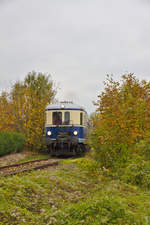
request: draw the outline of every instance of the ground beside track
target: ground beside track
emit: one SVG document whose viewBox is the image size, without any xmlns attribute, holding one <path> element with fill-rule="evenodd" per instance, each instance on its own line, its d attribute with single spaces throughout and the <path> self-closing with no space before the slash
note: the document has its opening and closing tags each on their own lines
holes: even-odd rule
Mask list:
<svg viewBox="0 0 150 225">
<path fill-rule="evenodd" d="M 51 158 L 49 154 L 36 153 L 28 151 L 25 151 L 23 152 L 10 154 L 2 157 L 0 157 L 0 166 L 4 166 L 11 165 L 17 163 L 23 162 L 30 161 L 38 159 Z"/>
<path fill-rule="evenodd" d="M 136 186 L 130 185 L 113 178 L 108 177 L 103 174 L 95 175 L 89 172 L 84 166 L 87 162 L 84 157 L 78 159 L 68 159 L 63 161 L 59 166 L 39 171 L 35 171 L 19 176 L 16 175 L 4 178 L 0 178 L 0 225 L 5 224 L 18 225 L 25 225 L 29 224 L 36 225 L 47 225 L 51 224 L 58 225 L 66 224 L 71 225 L 80 224 L 84 225 L 99 224 L 105 225 L 109 224 L 132 225 L 150 225 L 150 214 L 149 210 L 150 206 L 150 194 L 149 190 L 140 189 Z"/>
</svg>

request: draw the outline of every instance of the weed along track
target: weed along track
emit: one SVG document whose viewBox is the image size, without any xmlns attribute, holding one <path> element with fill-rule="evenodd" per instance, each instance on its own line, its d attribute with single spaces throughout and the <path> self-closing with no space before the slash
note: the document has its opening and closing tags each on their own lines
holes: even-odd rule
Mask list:
<svg viewBox="0 0 150 225">
<path fill-rule="evenodd" d="M 41 160 L 37 160 L 26 162 L 24 162 L 19 164 L 15 164 L 7 166 L 0 167 L 0 176 L 4 176 L 13 175 L 20 173 L 27 172 L 33 170 L 43 169 L 51 166 L 57 166 L 59 164 L 60 160 L 50 159 L 39 159 Z"/>
</svg>

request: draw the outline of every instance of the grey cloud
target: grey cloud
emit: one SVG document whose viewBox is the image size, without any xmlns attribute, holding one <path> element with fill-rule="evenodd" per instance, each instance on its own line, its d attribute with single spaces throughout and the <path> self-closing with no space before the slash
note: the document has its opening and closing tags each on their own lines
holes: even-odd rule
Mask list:
<svg viewBox="0 0 150 225">
<path fill-rule="evenodd" d="M 103 82 L 107 73 L 114 74 L 115 79 L 119 79 L 121 74 L 127 71 L 134 72 L 140 78 L 150 78 L 149 73 L 150 44 L 149 40 L 150 36 L 149 24 L 150 20 L 149 7 L 146 1 L 134 0 L 115 1 L 111 0 L 62 0 L 64 1 L 56 0 L 25 0 L 4 1 L 0 8 L 0 76 L 1 80 L 0 84 L 0 88 L 4 88 L 12 81 L 19 79 L 23 79 L 28 72 L 33 70 L 51 73 L 54 80 L 59 83 L 61 88 L 58 94 L 58 98 L 69 98 L 69 96 L 80 103 L 86 106 L 90 112 L 94 109 L 92 102 L 103 88 Z"/>
</svg>

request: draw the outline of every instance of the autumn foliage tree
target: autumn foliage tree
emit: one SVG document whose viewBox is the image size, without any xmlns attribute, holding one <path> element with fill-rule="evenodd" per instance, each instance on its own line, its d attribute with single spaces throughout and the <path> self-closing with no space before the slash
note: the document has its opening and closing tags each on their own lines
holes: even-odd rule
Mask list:
<svg viewBox="0 0 150 225">
<path fill-rule="evenodd" d="M 94 128 L 93 129 L 90 136 L 90 143 L 91 147 L 95 150 L 97 157 L 103 166 L 108 167 L 119 166 L 125 163 L 137 154 L 140 154 L 141 149 L 138 147 L 143 140 L 147 140 L 149 143 L 150 131 L 150 83 L 144 80 L 140 81 L 132 74 L 124 75 L 123 74 L 121 82 L 114 81 L 112 77 L 108 76 L 106 82 L 104 82 L 105 88 L 103 92 L 99 95 L 96 103 L 97 109 L 96 115 L 93 119 Z"/>
<path fill-rule="evenodd" d="M 9 98 L 9 94 L 5 92 L 2 92 L 0 96 L 0 114 L 1 112 L 0 121 L 0 130 L 6 131 L 9 129 L 7 128 L 12 129 L 13 123 L 14 122 L 10 119 L 12 114 L 11 113 L 11 104 L 8 99 Z"/>
<path fill-rule="evenodd" d="M 3 94 L 0 98 L 2 105 L 0 106 L 2 109 L 3 121 L 1 121 L 1 125 L 0 130 L 9 130 L 25 134 L 26 140 L 26 145 L 28 149 L 37 150 L 41 148 L 43 144 L 44 128 L 44 121 L 45 119 L 44 114 L 46 105 L 52 102 L 55 96 L 56 92 L 54 89 L 54 84 L 49 75 L 41 73 L 37 73 L 33 71 L 26 76 L 23 82 L 16 82 L 13 86 L 10 92 L 7 96 Z"/>
</svg>

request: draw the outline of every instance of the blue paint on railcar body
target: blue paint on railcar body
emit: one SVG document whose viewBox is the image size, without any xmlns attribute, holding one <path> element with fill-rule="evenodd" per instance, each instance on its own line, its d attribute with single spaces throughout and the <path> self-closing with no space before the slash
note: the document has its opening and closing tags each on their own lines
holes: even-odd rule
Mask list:
<svg viewBox="0 0 150 225">
<path fill-rule="evenodd" d="M 64 132 L 69 133 L 69 134 L 71 137 L 84 138 L 85 134 L 84 133 L 85 127 L 77 126 L 64 126 L 66 127 L 62 126 L 52 126 L 50 127 L 46 127 L 46 137 L 49 137 L 53 139 L 56 139 L 59 132 Z M 48 136 L 47 132 L 50 131 L 51 131 L 52 135 L 51 133 L 51 136 Z M 76 131 L 79 133 L 76 135 L 74 135 L 73 132 Z"/>
</svg>

